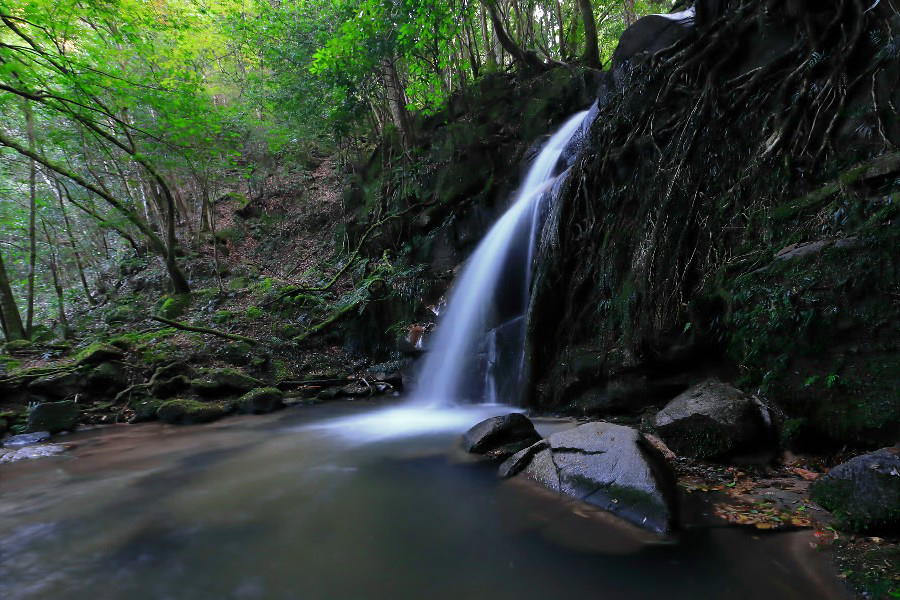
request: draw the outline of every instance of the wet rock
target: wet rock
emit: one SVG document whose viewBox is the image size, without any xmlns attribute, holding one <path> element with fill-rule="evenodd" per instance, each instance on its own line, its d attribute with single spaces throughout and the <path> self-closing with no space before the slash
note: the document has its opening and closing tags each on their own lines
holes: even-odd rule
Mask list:
<svg viewBox="0 0 900 600">
<path fill-rule="evenodd" d="M 106 362 L 121 360 L 124 356 L 124 352 L 120 349 L 114 346 L 106 344 L 95 343 L 82 350 L 78 355 L 76 360 L 78 365 L 99 365 Z"/>
<path fill-rule="evenodd" d="M 49 431 L 36 431 L 34 432 L 26 433 L 12 436 L 3 441 L 3 446 L 7 448 L 14 448 L 36 444 L 48 440 L 51 435 Z"/>
<path fill-rule="evenodd" d="M 665 460 L 635 429 L 604 422 L 592 422 L 549 436 L 546 447 L 540 445 L 527 449 L 532 455 L 526 466 L 520 464 L 528 459 L 515 457 L 503 465 L 510 471 L 521 469 L 520 476 L 530 478 L 553 490 L 576 498 L 609 511 L 637 525 L 658 533 L 668 533 L 673 526 L 675 517 L 675 477 Z"/>
<path fill-rule="evenodd" d="M 505 460 L 498 469 L 498 475 L 502 478 L 508 478 L 518 474 L 530 463 L 535 454 L 549 447 L 548 442 L 543 439 L 524 449 L 517 452 Z"/>
<path fill-rule="evenodd" d="M 815 482 L 811 489 L 811 498 L 833 513 L 840 527 L 861 532 L 892 532 L 900 530 L 900 448 L 895 446 L 859 456 L 839 465 Z"/>
<path fill-rule="evenodd" d="M 45 431 L 51 434 L 74 429 L 78 424 L 80 417 L 80 410 L 74 401 L 66 401 L 62 402 L 46 402 L 29 409 L 27 427 L 30 432 L 41 432 Z"/>
<path fill-rule="evenodd" d="M 462 445 L 467 452 L 486 455 L 496 458 L 506 458 L 542 440 L 529 419 L 520 413 L 512 413 L 507 415 L 489 418 L 475 425 L 464 434 Z"/>
<path fill-rule="evenodd" d="M 767 409 L 758 399 L 728 384 L 715 380 L 708 380 L 687 390 L 667 404 L 655 417 L 654 426 L 664 441 L 676 454 L 698 458 L 715 458 L 741 451 L 762 450 L 771 440 L 771 418 Z"/>
<path fill-rule="evenodd" d="M 22 460 L 40 458 L 60 454 L 66 450 L 65 446 L 58 444 L 38 444 L 14 449 L 6 450 L 0 449 L 0 464 L 15 462 Z"/>
<path fill-rule="evenodd" d="M 157 410 L 157 416 L 162 422 L 185 425 L 205 423 L 217 420 L 226 414 L 225 408 L 217 403 L 203 402 L 187 399 L 176 399 L 163 402 Z"/>
<path fill-rule="evenodd" d="M 76 372 L 65 372 L 42 376 L 35 379 L 28 384 L 28 390 L 31 394 L 50 399 L 56 399 L 60 400 L 70 398 L 81 392 L 86 381 L 85 376 Z"/>
<path fill-rule="evenodd" d="M 199 395 L 210 397 L 219 397 L 242 394 L 248 392 L 257 387 L 263 387 L 263 382 L 234 369 L 208 369 L 190 383 Z"/>
<path fill-rule="evenodd" d="M 339 389 L 339 395 L 349 397 L 364 397 L 372 395 L 375 391 L 371 386 L 361 382 L 353 382 Z"/>
<path fill-rule="evenodd" d="M 239 412 L 247 414 L 259 414 L 268 413 L 284 407 L 284 393 L 279 389 L 272 387 L 264 387 L 255 389 L 245 394 L 237 401 L 236 405 Z"/>
<path fill-rule="evenodd" d="M 191 381 L 186 375 L 178 375 L 170 378 L 161 380 L 153 378 L 150 383 L 150 391 L 155 398 L 169 398 L 187 389 L 191 386 Z"/>
</svg>

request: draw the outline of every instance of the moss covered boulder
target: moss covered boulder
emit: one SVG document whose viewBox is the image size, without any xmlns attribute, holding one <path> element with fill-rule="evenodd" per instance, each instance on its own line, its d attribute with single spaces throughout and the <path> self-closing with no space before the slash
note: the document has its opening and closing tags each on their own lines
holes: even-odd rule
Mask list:
<svg viewBox="0 0 900 600">
<path fill-rule="evenodd" d="M 833 513 L 839 527 L 854 531 L 888 533 L 900 531 L 900 448 L 894 446 L 856 457 L 834 468 L 826 475 L 815 482 L 811 489 L 811 498 Z"/>
<path fill-rule="evenodd" d="M 219 369 L 209 369 L 202 371 L 198 377 L 191 382 L 191 386 L 199 395 L 212 398 L 239 395 L 264 386 L 263 382 L 236 369 L 223 368 Z"/>
<path fill-rule="evenodd" d="M 78 424 L 81 412 L 74 401 L 65 401 L 63 402 L 45 402 L 32 407 L 28 413 L 27 429 L 31 432 L 46 431 L 52 434 L 64 431 L 73 430 Z"/>
<path fill-rule="evenodd" d="M 162 402 L 156 412 L 158 419 L 167 423 L 185 425 L 205 423 L 217 420 L 227 413 L 226 408 L 217 403 L 207 402 L 201 402 L 189 399 L 174 399 Z"/>
<path fill-rule="evenodd" d="M 246 414 L 259 414 L 268 413 L 284 407 L 284 393 L 279 389 L 272 387 L 264 387 L 255 389 L 243 395 L 236 403 L 236 407 L 239 412 Z"/>
<path fill-rule="evenodd" d="M 124 352 L 119 348 L 110 344 L 100 343 L 93 343 L 82 350 L 75 356 L 77 365 L 99 365 L 106 362 L 121 360 L 124 356 Z"/>
<path fill-rule="evenodd" d="M 147 397 L 131 401 L 130 405 L 134 412 L 129 422 L 136 423 L 156 420 L 158 418 L 157 413 L 158 410 L 167 400 L 157 398 Z"/>
<path fill-rule="evenodd" d="M 103 396 L 112 396 L 129 386 L 129 376 L 122 363 L 118 362 L 103 362 L 86 374 L 86 388 L 95 394 Z"/>
<path fill-rule="evenodd" d="M 45 399 L 58 400 L 69 399 L 84 390 L 87 380 L 85 375 L 77 371 L 63 371 L 39 376 L 31 381 L 28 385 L 28 390 L 31 394 Z"/>
</svg>

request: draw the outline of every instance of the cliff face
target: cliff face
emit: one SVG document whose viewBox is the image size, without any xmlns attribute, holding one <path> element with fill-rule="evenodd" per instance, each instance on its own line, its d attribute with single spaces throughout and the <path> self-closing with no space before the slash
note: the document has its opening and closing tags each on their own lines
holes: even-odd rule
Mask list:
<svg viewBox="0 0 900 600">
<path fill-rule="evenodd" d="M 729 377 L 781 407 L 785 415 L 784 434 L 796 442 L 877 444 L 895 440 L 900 419 L 900 226 L 897 221 L 900 186 L 900 85 L 900 16 L 894 3 L 882 1 L 869 10 L 860 2 L 823 3 L 734 1 L 700 3 L 695 25 L 667 31 L 667 45 L 659 49 L 659 21 L 635 24 L 628 52 L 620 52 L 600 86 L 601 105 L 588 148 L 575 165 L 544 229 L 530 316 L 533 405 L 594 414 L 637 410 L 709 371 Z"/>
</svg>

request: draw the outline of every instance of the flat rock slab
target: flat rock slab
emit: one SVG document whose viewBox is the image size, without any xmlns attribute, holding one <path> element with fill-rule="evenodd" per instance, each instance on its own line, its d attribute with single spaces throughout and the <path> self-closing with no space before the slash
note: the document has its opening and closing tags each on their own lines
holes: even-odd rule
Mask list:
<svg viewBox="0 0 900 600">
<path fill-rule="evenodd" d="M 501 466 L 500 475 L 520 474 L 560 493 L 576 498 L 613 513 L 637 525 L 658 533 L 666 533 L 671 530 L 675 517 L 675 477 L 663 457 L 635 429 L 604 422 L 592 422 L 552 435 L 543 443 L 538 443 L 514 455 Z"/>
</svg>

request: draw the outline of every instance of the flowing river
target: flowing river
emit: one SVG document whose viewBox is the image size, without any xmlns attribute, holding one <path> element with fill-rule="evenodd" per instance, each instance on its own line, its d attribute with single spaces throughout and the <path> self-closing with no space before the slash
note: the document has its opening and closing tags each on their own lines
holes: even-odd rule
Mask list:
<svg viewBox="0 0 900 600">
<path fill-rule="evenodd" d="M 811 532 L 764 534 L 712 525 L 702 504 L 685 503 L 686 527 L 675 539 L 663 541 L 589 507 L 520 482 L 498 480 L 492 466 L 473 462 L 457 448 L 458 437 L 468 424 L 486 416 L 485 409 L 475 409 L 427 433 L 400 432 L 380 439 L 355 425 L 340 427 L 372 411 L 375 402 L 358 401 L 296 408 L 261 417 L 237 417 L 209 425 L 186 428 L 155 423 L 105 427 L 60 438 L 73 447 L 63 455 L 5 465 L 0 472 L 0 597 L 5 600 L 46 599 L 445 599 L 645 598 L 805 600 L 847 597 L 822 556 L 810 548 Z M 543 435 L 572 425 L 564 421 L 536 419 Z"/>
</svg>

